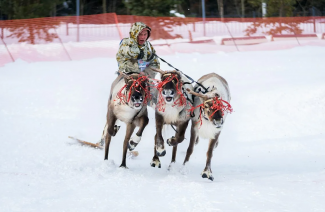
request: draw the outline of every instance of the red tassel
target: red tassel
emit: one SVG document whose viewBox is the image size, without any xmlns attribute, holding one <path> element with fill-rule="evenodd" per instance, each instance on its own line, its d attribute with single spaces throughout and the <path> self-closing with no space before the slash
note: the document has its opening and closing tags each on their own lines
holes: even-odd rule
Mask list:
<svg viewBox="0 0 325 212">
<path fill-rule="evenodd" d="M 163 88 L 165 85 L 173 80 L 176 80 L 176 93 L 178 93 L 180 98 L 175 101 L 174 102 L 173 107 L 175 106 L 179 106 L 181 107 L 186 105 L 186 99 L 182 92 L 179 88 L 182 87 L 182 84 L 178 79 L 176 74 L 171 74 L 171 76 L 167 77 L 165 80 L 160 82 L 156 87 L 158 91 L 158 102 L 156 107 L 157 107 L 159 111 L 165 112 L 165 107 L 166 103 L 162 95 L 162 92 Z"/>
<path fill-rule="evenodd" d="M 129 89 L 131 89 L 129 90 L 135 89 L 135 91 L 140 92 L 140 88 L 142 88 L 144 90 L 145 94 L 143 105 L 147 104 L 148 100 L 151 99 L 151 95 L 149 89 L 149 85 L 145 87 L 143 87 L 142 83 L 147 81 L 148 83 L 149 81 L 149 80 L 147 76 L 143 75 L 141 76 L 139 76 L 138 79 L 133 79 L 132 77 L 133 82 Z M 126 104 L 130 100 L 131 96 L 131 92 L 128 93 L 128 97 L 127 97 L 122 93 L 123 91 L 127 86 L 128 85 L 124 85 L 117 94 L 117 98 L 120 102 L 118 103 L 122 104 Z"/>
<path fill-rule="evenodd" d="M 212 103 L 211 109 L 215 111 L 209 116 L 212 117 L 217 111 L 221 110 L 222 114 L 223 117 L 224 113 L 225 112 L 232 113 L 233 111 L 233 109 L 231 105 L 227 101 L 220 99 L 217 97 L 216 96 L 213 100 L 213 105 Z M 199 105 L 188 110 L 192 113 L 193 113 L 195 109 L 200 107 L 200 111 L 199 118 L 200 120 L 196 123 L 200 122 L 200 126 L 202 126 L 202 111 L 204 108 L 204 103 L 203 103 Z"/>
</svg>

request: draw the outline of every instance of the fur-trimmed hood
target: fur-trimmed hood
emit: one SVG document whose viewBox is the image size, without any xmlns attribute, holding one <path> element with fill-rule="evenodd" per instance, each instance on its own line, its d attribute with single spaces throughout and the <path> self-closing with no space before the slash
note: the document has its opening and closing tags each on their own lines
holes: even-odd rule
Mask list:
<svg viewBox="0 0 325 212">
<path fill-rule="evenodd" d="M 130 72 L 141 72 L 138 62 L 138 56 L 140 53 L 140 48 L 143 52 L 143 56 L 142 61 L 146 61 L 150 63 L 149 66 L 155 68 L 160 68 L 160 64 L 158 58 L 154 56 L 156 52 L 154 48 L 150 42 L 146 41 L 142 46 L 137 43 L 137 37 L 144 28 L 148 29 L 148 37 L 149 39 L 151 29 L 148 26 L 141 22 L 135 22 L 131 27 L 130 32 L 130 36 L 127 38 L 125 38 L 121 41 L 119 49 L 116 55 L 117 63 L 118 61 L 119 70 L 125 72 L 125 73 Z M 154 78 L 156 72 L 150 71 L 150 78 Z"/>
<path fill-rule="evenodd" d="M 131 27 L 129 32 L 130 38 L 133 38 L 136 42 L 137 40 L 137 38 L 139 34 L 142 30 L 146 28 L 148 31 L 148 35 L 147 40 L 149 39 L 151 31 L 151 28 L 147 26 L 147 25 L 142 22 L 135 22 Z"/>
</svg>

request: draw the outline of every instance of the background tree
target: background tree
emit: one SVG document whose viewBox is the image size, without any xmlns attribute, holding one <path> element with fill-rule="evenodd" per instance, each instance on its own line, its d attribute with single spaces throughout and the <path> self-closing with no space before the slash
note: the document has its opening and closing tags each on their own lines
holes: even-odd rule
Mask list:
<svg viewBox="0 0 325 212">
<path fill-rule="evenodd" d="M 224 5 L 223 0 L 217 0 L 218 4 L 218 8 L 220 16 L 220 18 L 224 18 Z"/>
<path fill-rule="evenodd" d="M 282 17 L 287 16 L 309 16 L 313 15 L 320 16 L 325 15 L 325 0 L 227 0 L 205 0 L 206 17 L 262 17 L 262 1 L 267 4 L 267 17 L 271 17 L 278 16 Z M 115 13 L 119 15 L 128 15 L 151 16 L 157 17 L 162 16 L 168 17 L 173 16 L 169 10 L 175 10 L 188 17 L 202 17 L 202 11 L 201 0 L 124 0 L 80 0 L 80 15 L 87 15 L 103 13 Z M 76 15 L 76 0 L 0 0 L 0 19 L 14 19 L 59 16 Z"/>
<path fill-rule="evenodd" d="M 143 21 L 153 29 L 151 35 L 152 39 L 160 38 L 162 37 L 167 39 L 171 39 L 181 37 L 179 34 L 173 35 L 169 33 L 169 29 L 173 26 L 183 24 L 184 19 L 180 18 L 165 18 L 173 15 L 169 12 L 172 10 L 176 10 L 180 1 L 176 0 L 167 0 L 163 1 L 159 0 L 129 0 L 124 3 L 128 9 L 131 15 L 144 16 L 151 16 L 143 20 L 140 18 L 136 18 L 131 22 L 139 21 Z"/>
<path fill-rule="evenodd" d="M 64 0 L 1 0 L 0 3 L 1 13 L 7 16 L 9 20 L 10 19 L 26 19 L 31 18 L 46 17 L 53 16 L 56 10 L 57 5 L 63 5 Z"/>
<path fill-rule="evenodd" d="M 184 0 L 180 2 L 180 7 L 181 7 L 183 12 L 186 17 L 198 17 L 201 12 L 199 11 L 203 10 L 201 8 L 201 2 L 200 2 L 196 0 Z M 208 6 L 208 4 L 206 8 L 208 12 L 209 11 L 211 7 Z"/>
<path fill-rule="evenodd" d="M 283 17 L 289 17 L 293 16 L 294 6 L 296 4 L 296 0 L 264 0 L 264 1 L 267 5 L 267 12 L 266 16 L 269 17 L 276 17 L 274 16 Z M 257 9 L 261 14 L 262 6 L 262 1 L 260 0 L 247 0 L 248 4 L 250 4 L 253 8 Z"/>
<path fill-rule="evenodd" d="M 56 12 L 56 8 L 59 4 L 63 5 L 64 0 L 1 0 L 1 5 L 2 13 L 6 14 L 9 19 L 24 19 L 53 16 Z M 35 44 L 37 39 L 45 41 L 51 41 L 57 37 L 57 33 L 50 33 L 50 29 L 54 28 L 60 24 L 57 20 L 50 20 L 45 22 L 41 22 L 37 24 L 27 21 L 23 21 L 17 20 L 15 24 L 9 25 L 8 24 L 8 28 L 11 33 L 8 37 L 17 38 L 19 42 L 26 42 L 31 44 Z"/>
<path fill-rule="evenodd" d="M 156 17 L 160 16 L 164 16 L 166 17 L 171 16 L 170 12 L 171 10 L 175 10 L 177 6 L 176 6 L 179 2 L 176 0 L 163 0 L 165 1 L 157 0 L 129 0 L 124 2 L 125 6 L 129 9 L 131 15 L 148 16 L 152 16 Z"/>
<path fill-rule="evenodd" d="M 268 0 L 266 1 L 267 5 L 267 16 L 270 17 L 276 16 L 283 17 L 289 17 L 293 16 L 294 5 L 296 2 L 296 0 Z"/>
<path fill-rule="evenodd" d="M 102 3 L 103 13 L 107 13 L 107 5 L 106 1 L 108 0 L 102 0 Z"/>
<path fill-rule="evenodd" d="M 314 13 L 310 11 L 310 10 L 314 9 L 315 11 L 318 7 L 318 11 L 324 10 L 325 12 L 325 0 L 296 0 L 295 10 L 298 16 L 299 15 L 305 16 L 312 15 L 322 15 L 321 13 L 316 14 L 312 14 Z"/>
</svg>

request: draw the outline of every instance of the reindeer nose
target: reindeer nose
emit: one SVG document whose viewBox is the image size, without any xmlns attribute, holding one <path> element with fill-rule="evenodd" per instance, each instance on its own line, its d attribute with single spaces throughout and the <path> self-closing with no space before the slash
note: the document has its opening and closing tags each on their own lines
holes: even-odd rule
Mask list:
<svg viewBox="0 0 325 212">
<path fill-rule="evenodd" d="M 173 89 L 166 89 L 164 90 L 163 90 L 162 94 L 167 96 L 168 95 L 174 95 L 174 93 L 175 93 Z"/>
<path fill-rule="evenodd" d="M 221 119 L 217 121 L 216 119 L 213 119 L 213 123 L 217 128 L 221 128 L 221 125 L 222 127 L 224 120 L 223 122 L 223 118 L 221 118 Z"/>
<path fill-rule="evenodd" d="M 135 101 L 133 102 L 138 101 L 143 102 L 143 97 L 141 96 L 135 95 L 137 96 L 133 96 L 131 97 L 132 101 Z"/>
</svg>

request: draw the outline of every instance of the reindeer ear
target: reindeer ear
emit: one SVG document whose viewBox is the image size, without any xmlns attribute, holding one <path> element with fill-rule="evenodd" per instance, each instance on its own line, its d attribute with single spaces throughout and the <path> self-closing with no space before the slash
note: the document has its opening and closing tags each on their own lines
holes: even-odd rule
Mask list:
<svg viewBox="0 0 325 212">
<path fill-rule="evenodd" d="M 125 83 L 127 83 L 130 78 L 128 75 L 121 71 L 120 72 L 119 70 L 120 76 L 121 74 L 124 79 Z"/>
</svg>

